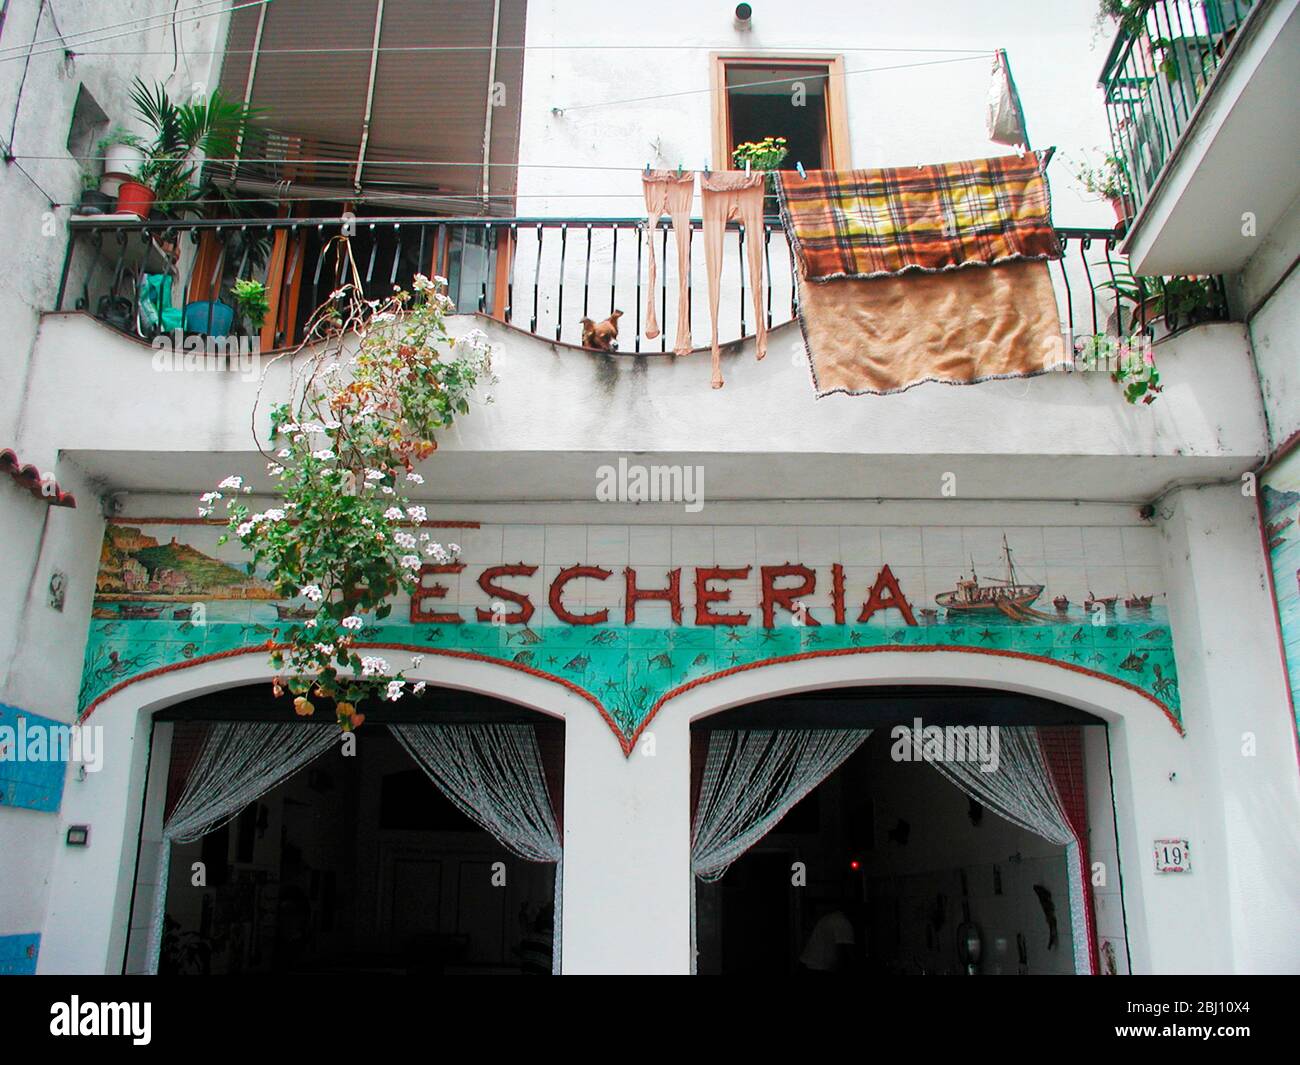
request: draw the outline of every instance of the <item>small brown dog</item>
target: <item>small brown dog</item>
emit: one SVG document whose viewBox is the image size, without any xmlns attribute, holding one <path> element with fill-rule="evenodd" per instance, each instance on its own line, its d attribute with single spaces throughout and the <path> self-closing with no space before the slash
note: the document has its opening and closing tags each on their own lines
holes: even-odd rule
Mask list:
<svg viewBox="0 0 1300 1065">
<path fill-rule="evenodd" d="M 608 318 L 599 323 L 594 323 L 590 318 L 581 318 L 582 332 L 582 347 L 608 352 L 617 351 L 618 321 L 623 312 L 616 309 Z"/>
</svg>

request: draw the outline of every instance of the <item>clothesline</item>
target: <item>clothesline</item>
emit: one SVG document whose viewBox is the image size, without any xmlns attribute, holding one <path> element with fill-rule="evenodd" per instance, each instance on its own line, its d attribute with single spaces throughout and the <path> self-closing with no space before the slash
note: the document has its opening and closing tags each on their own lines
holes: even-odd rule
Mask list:
<svg viewBox="0 0 1300 1065">
<path fill-rule="evenodd" d="M 268 49 L 185 49 L 186 54 L 257 55 L 261 57 L 283 55 L 403 53 L 487 52 L 495 46 L 485 45 L 399 45 L 371 47 L 356 46 Z M 717 45 L 589 44 L 580 45 L 566 44 L 510 45 L 497 43 L 495 51 L 530 52 L 551 51 L 718 51 Z M 896 47 L 838 47 L 840 52 L 863 52 L 889 54 L 960 54 L 991 55 L 994 50 L 965 48 Z M 766 48 L 745 52 L 746 58 L 779 57 L 802 57 L 808 54 L 808 48 Z M 162 50 L 75 51 L 77 55 L 138 55 L 165 54 Z"/>
</svg>

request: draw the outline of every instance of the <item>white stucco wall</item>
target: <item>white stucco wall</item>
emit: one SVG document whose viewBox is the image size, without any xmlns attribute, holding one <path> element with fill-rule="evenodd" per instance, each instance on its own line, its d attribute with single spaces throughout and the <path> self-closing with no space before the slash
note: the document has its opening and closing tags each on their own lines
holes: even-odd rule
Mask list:
<svg viewBox="0 0 1300 1065">
<path fill-rule="evenodd" d="M 860 167 L 907 165 L 1009 153 L 1010 149 L 986 140 L 985 115 L 990 65 L 988 58 L 901 70 L 872 69 L 956 58 L 949 50 L 1007 49 L 1034 147 L 1054 145 L 1071 154 L 1105 145 L 1109 139 L 1096 81 L 1112 29 L 1097 32 L 1092 0 L 1060 0 L 1049 5 L 1000 0 L 975 6 L 958 0 L 932 0 L 914 5 L 873 5 L 869 17 L 834 0 L 755 4 L 751 31 L 733 28 L 733 4 L 667 0 L 650 10 L 589 0 L 538 0 L 529 4 L 526 44 L 532 50 L 524 74 L 519 158 L 534 166 L 520 168 L 520 215 L 639 216 L 644 206 L 637 171 L 649 164 L 698 170 L 712 165 L 709 53 L 777 51 L 843 55 L 853 166 Z M 1059 160 L 1051 168 L 1058 224 L 1113 226 L 1112 208 L 1076 190 L 1068 167 Z"/>
<path fill-rule="evenodd" d="M 1300 431 L 1300 274 L 1291 268 L 1249 322 L 1250 337 L 1261 384 L 1268 423 L 1270 449 L 1277 449 L 1285 444 Z"/>
<path fill-rule="evenodd" d="M 183 0 L 178 9 L 175 52 L 170 17 L 138 22 L 147 15 L 171 16 L 170 0 L 64 0 L 58 4 L 14 3 L 7 6 L 0 43 L 0 135 L 17 160 L 0 166 L 0 229 L 5 235 L 5 255 L 0 258 L 0 316 L 5 340 L 0 366 L 0 448 L 15 448 L 20 460 L 52 473 L 78 500 L 77 510 L 52 509 L 7 482 L 0 486 L 0 536 L 8 562 L 0 574 L 0 701 L 52 718 L 69 721 L 74 714 L 86 615 L 102 530 L 96 487 L 74 464 L 59 461 L 58 445 L 38 455 L 41 407 L 35 389 L 57 404 L 60 384 L 32 382 L 31 357 L 41 313 L 53 307 L 67 243 L 67 218 L 81 191 L 80 166 L 66 147 L 79 87 L 84 85 L 112 122 L 132 128 L 129 94 L 132 76 L 163 81 L 174 95 L 186 97 L 193 87 L 213 85 L 214 46 L 224 38 L 224 16 L 209 4 L 207 16 L 187 21 L 194 3 Z M 41 927 L 59 820 L 51 815 L 0 806 L 0 854 L 4 855 L 4 876 L 0 878 L 0 935 L 32 933 Z M 46 592 L 52 570 L 68 575 L 67 603 L 62 614 L 48 608 Z M 61 33 L 83 54 L 67 60 L 57 38 Z M 90 35 L 83 31 L 135 22 L 125 37 L 119 27 Z M 103 52 L 132 51 L 129 59 Z"/>
</svg>

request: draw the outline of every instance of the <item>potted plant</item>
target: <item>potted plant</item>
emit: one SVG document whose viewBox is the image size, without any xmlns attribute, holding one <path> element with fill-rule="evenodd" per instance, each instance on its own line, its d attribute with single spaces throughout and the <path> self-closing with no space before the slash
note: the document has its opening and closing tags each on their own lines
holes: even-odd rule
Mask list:
<svg viewBox="0 0 1300 1065">
<path fill-rule="evenodd" d="M 102 215 L 112 210 L 114 202 L 113 197 L 102 192 L 100 188 L 100 176 L 91 170 L 83 170 L 81 174 L 82 190 L 80 200 L 73 212 L 79 215 L 86 216 Z"/>
<path fill-rule="evenodd" d="M 1227 315 L 1227 306 L 1221 291 L 1213 278 L 1206 276 L 1175 276 L 1161 280 L 1162 313 L 1170 331 L 1204 322 L 1223 320 Z"/>
<path fill-rule="evenodd" d="M 1107 17 L 1117 23 L 1119 32 L 1130 37 L 1137 35 L 1145 28 L 1146 15 L 1154 0 L 1100 0 L 1098 11 L 1098 22 Z"/>
<path fill-rule="evenodd" d="M 737 146 L 732 154 L 733 164 L 739 169 L 747 169 L 767 172 L 767 200 L 765 204 L 765 214 L 775 214 L 777 206 L 775 199 L 775 180 L 772 172 L 777 170 L 788 154 L 786 137 L 769 137 L 757 142 L 746 142 Z"/>
<path fill-rule="evenodd" d="M 254 279 L 237 279 L 232 288 L 232 294 L 237 311 L 244 320 L 250 334 L 257 334 L 261 329 L 269 309 L 269 305 L 265 283 Z"/>
<path fill-rule="evenodd" d="M 1100 166 L 1094 166 L 1085 160 L 1079 161 L 1074 168 L 1075 177 L 1086 191 L 1102 197 L 1111 203 L 1119 223 L 1124 223 L 1131 214 L 1131 187 L 1125 165 L 1121 157 L 1115 153 L 1106 153 Z"/>
<path fill-rule="evenodd" d="M 97 153 L 103 161 L 103 172 L 100 184 L 100 191 L 111 197 L 116 197 L 123 181 L 130 179 L 144 160 L 140 137 L 119 126 L 96 143 Z"/>
<path fill-rule="evenodd" d="M 259 110 L 241 103 L 226 100 L 218 90 L 206 98 L 195 98 L 184 104 L 173 102 L 162 83 L 149 87 L 137 77 L 131 93 L 135 113 L 153 136 L 138 140 L 144 158 L 120 188 L 118 208 L 146 218 L 158 203 L 166 214 L 181 213 L 199 199 L 206 190 L 196 182 L 200 154 L 209 158 L 229 156 L 233 152 L 239 136 Z"/>
</svg>

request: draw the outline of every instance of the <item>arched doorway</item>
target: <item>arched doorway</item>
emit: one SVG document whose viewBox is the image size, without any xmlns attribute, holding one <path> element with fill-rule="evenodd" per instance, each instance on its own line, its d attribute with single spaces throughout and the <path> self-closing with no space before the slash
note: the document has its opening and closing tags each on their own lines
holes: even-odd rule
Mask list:
<svg viewBox="0 0 1300 1065">
<path fill-rule="evenodd" d="M 695 720 L 691 727 L 693 918 L 698 973 L 783 975 L 828 970 L 872 976 L 941 973 L 1015 974 L 1129 971 L 1106 723 L 1095 715 L 1037 696 L 984 688 L 926 685 L 832 688 L 760 700 Z"/>
<path fill-rule="evenodd" d="M 548 973 L 558 969 L 564 755 L 564 722 L 485 695 L 438 689 L 366 709 L 366 722 L 354 732 L 341 735 L 330 711 L 298 719 L 288 698 L 275 698 L 267 684 L 259 683 L 207 693 L 171 705 L 152 716 L 149 759 L 124 970 L 175 974 Z"/>
</svg>

